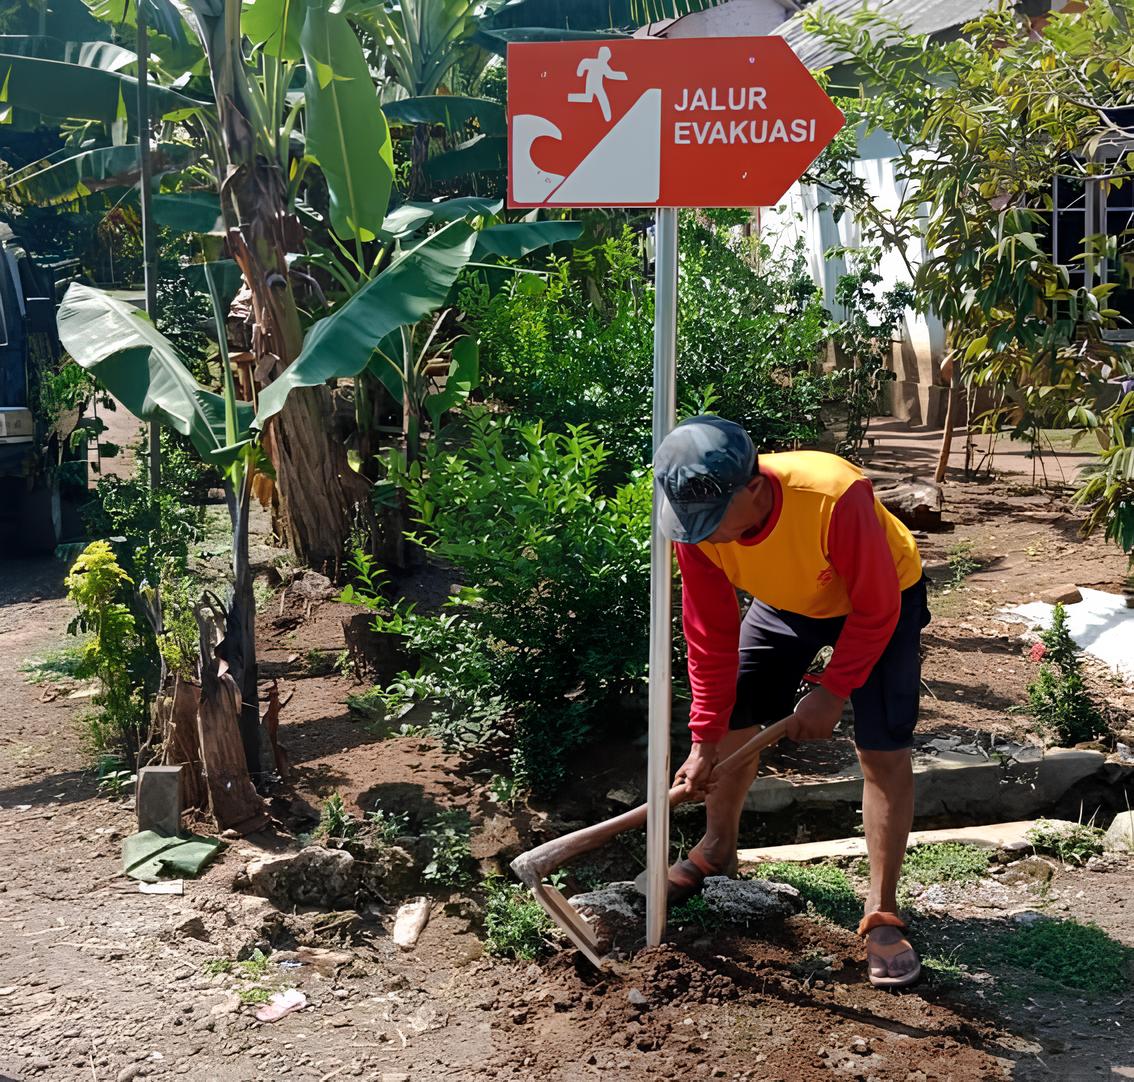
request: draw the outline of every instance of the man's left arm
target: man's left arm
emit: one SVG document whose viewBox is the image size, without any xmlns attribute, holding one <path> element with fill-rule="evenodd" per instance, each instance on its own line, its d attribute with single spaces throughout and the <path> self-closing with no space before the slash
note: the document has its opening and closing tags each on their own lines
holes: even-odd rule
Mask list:
<svg viewBox="0 0 1134 1082">
<path fill-rule="evenodd" d="M 852 608 L 834 648 L 833 655 L 819 682 L 819 687 L 802 700 L 788 734 L 793 740 L 829 738 L 852 691 L 863 685 L 887 646 L 898 621 L 901 603 L 900 583 L 886 533 L 877 516 L 872 485 L 864 478 L 850 487 L 839 500 L 832 513 L 828 534 L 828 553 L 833 568 L 844 581 Z"/>
</svg>

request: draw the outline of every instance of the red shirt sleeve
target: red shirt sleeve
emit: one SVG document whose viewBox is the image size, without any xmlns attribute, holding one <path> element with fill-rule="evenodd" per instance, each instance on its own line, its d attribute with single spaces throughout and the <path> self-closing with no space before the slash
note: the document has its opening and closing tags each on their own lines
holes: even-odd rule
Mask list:
<svg viewBox="0 0 1134 1082">
<path fill-rule="evenodd" d="M 724 573 L 696 545 L 676 544 L 675 548 L 682 577 L 683 627 L 687 645 L 689 679 L 692 691 L 690 723 L 693 742 L 717 743 L 725 735 L 735 703 L 736 685 L 739 662 L 739 608 L 734 588 Z"/>
<path fill-rule="evenodd" d="M 863 479 L 852 485 L 841 497 L 833 510 L 828 531 L 828 553 L 833 568 L 845 582 L 852 608 L 834 648 L 833 656 L 820 680 L 820 685 L 844 699 L 864 683 L 888 644 L 899 618 L 901 602 L 900 582 L 886 533 L 877 516 L 873 491 L 869 480 Z"/>
</svg>

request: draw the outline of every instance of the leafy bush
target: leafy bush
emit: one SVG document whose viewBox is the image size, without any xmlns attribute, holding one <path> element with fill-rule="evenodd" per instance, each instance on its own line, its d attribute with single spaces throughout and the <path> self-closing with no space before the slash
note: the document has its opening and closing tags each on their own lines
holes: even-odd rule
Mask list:
<svg viewBox="0 0 1134 1082">
<path fill-rule="evenodd" d="M 501 876 L 490 876 L 483 881 L 486 894 L 485 924 L 486 948 L 491 954 L 529 961 L 548 953 L 550 949 L 549 934 L 553 929 L 553 924 L 525 887 L 505 881 Z"/>
<path fill-rule="evenodd" d="M 567 261 L 553 262 L 545 278 L 521 274 L 496 294 L 475 278 L 460 297 L 470 323 L 479 329 L 485 390 L 525 419 L 543 422 L 553 429 L 586 423 L 602 436 L 616 477 L 649 458 L 653 300 L 635 237 L 628 228 L 622 235 Z M 746 426 L 759 448 L 770 450 L 814 440 L 821 432 L 820 407 L 830 392 L 830 380 L 818 372 L 819 355 L 831 328 L 800 246 L 786 253 L 729 231 L 736 217 L 687 214 L 683 215 L 679 287 L 678 396 L 682 404 L 713 398 L 717 412 Z M 575 277 L 593 262 L 603 267 L 601 296 L 595 297 L 592 277 Z"/>
<path fill-rule="evenodd" d="M 807 865 L 788 862 L 775 862 L 757 866 L 755 873 L 758 878 L 785 883 L 796 888 L 811 910 L 837 924 L 847 927 L 856 926 L 862 914 L 862 903 L 845 873 L 835 866 L 825 864 Z"/>
<path fill-rule="evenodd" d="M 585 741 L 605 707 L 644 679 L 648 650 L 648 607 L 650 480 L 641 472 L 607 496 L 599 492 L 598 479 L 610 456 L 602 444 L 582 428 L 563 435 L 482 413 L 472 419 L 467 444 L 452 453 L 432 445 L 408 473 L 395 463 L 394 475 L 405 488 L 421 532 L 416 539 L 469 583 L 453 601 L 453 611 L 432 618 L 402 611 L 396 616 L 410 652 L 423 658 L 422 672 L 402 680 L 409 693 L 436 702 L 435 726 L 453 743 L 509 751 L 517 784 L 547 791 L 562 780 L 565 757 Z"/>
<path fill-rule="evenodd" d="M 429 840 L 433 850 L 431 860 L 422 872 L 424 881 L 440 886 L 459 888 L 471 883 L 473 863 L 469 840 L 470 824 L 468 814 L 459 810 L 449 810 L 441 813 L 428 824 L 423 836 Z"/>
<path fill-rule="evenodd" d="M 1128 986 L 1128 965 L 1132 952 L 1093 923 L 1082 924 L 1072 920 L 1040 920 L 999 937 L 991 946 L 987 956 L 995 961 L 1029 970 L 1041 977 L 1066 987 L 1099 993 L 1119 993 Z"/>
<path fill-rule="evenodd" d="M 96 541 L 87 546 L 71 568 L 65 582 L 69 597 L 79 611 L 68 627 L 68 633 L 87 635 L 79 664 L 73 669 L 76 678 L 98 680 L 99 689 L 92 700 L 95 711 L 86 718 L 88 742 L 95 753 L 120 752 L 132 763 L 148 727 L 146 681 L 152 670 L 147 639 L 128 603 L 132 599 L 134 582 L 119 564 L 108 541 Z"/>
<path fill-rule="evenodd" d="M 1041 819 L 1027 833 L 1026 838 L 1036 850 L 1053 854 L 1063 863 L 1083 864 L 1092 856 L 1100 854 L 1104 851 L 1103 840 L 1106 832 L 1087 824 L 1075 824 L 1059 823 Z"/>
<path fill-rule="evenodd" d="M 964 882 L 977 880 L 987 872 L 990 856 L 988 851 L 976 846 L 959 843 L 938 843 L 911 847 L 907 852 L 902 865 L 902 876 L 924 885 L 945 882 Z"/>
<path fill-rule="evenodd" d="M 1107 727 L 1096 702 L 1085 686 L 1081 671 L 1081 649 L 1071 636 L 1067 628 L 1066 610 L 1061 603 L 1054 607 L 1052 626 L 1040 634 L 1043 649 L 1035 655 L 1044 659 L 1037 678 L 1028 688 L 1030 710 L 1042 732 L 1055 736 L 1063 747 L 1105 735 Z"/>
<path fill-rule="evenodd" d="M 360 823 L 350 814 L 340 793 L 334 793 L 324 801 L 320 814 L 320 822 L 314 834 L 330 843 L 350 841 L 358 835 Z"/>
<path fill-rule="evenodd" d="M 709 932 L 717 930 L 723 924 L 720 916 L 710 908 L 702 895 L 698 894 L 693 896 L 683 903 L 673 906 L 669 913 L 669 922 L 675 926 L 681 926 L 690 925 L 695 926 L 703 932 Z"/>
</svg>

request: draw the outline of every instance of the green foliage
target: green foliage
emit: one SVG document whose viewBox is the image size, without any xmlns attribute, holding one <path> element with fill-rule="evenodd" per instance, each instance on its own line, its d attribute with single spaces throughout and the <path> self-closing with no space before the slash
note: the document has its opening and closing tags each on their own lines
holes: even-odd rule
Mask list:
<svg viewBox="0 0 1134 1082">
<path fill-rule="evenodd" d="M 482 372 L 486 391 L 524 418 L 558 430 L 585 423 L 601 434 L 617 477 L 646 460 L 650 446 L 650 392 L 652 376 L 652 299 L 636 237 L 626 228 L 620 234 L 562 260 L 552 259 L 544 276 L 520 275 L 494 294 L 480 278 L 468 279 L 460 303 L 481 335 Z M 711 392 L 715 411 L 745 426 L 761 449 L 771 450 L 814 440 L 821 430 L 820 407 L 828 394 L 829 380 L 817 373 L 817 362 L 830 326 L 800 248 L 786 252 L 731 234 L 726 223 L 691 214 L 683 216 L 679 287 L 678 396 L 682 402 L 699 400 Z"/>
<path fill-rule="evenodd" d="M 651 489 L 648 476 L 640 473 L 607 495 L 597 485 L 609 455 L 599 440 L 580 428 L 564 435 L 483 413 L 472 418 L 465 444 L 453 452 L 430 444 L 424 460 L 407 470 L 395 461 L 392 476 L 405 490 L 421 530 L 417 538 L 434 556 L 454 567 L 467 585 L 452 602 L 452 612 L 430 617 L 409 614 L 398 619 L 410 653 L 423 657 L 423 668 L 416 677 L 402 676 L 415 698 L 431 698 L 436 706 L 434 725 L 450 742 L 509 751 L 519 784 L 547 791 L 561 782 L 566 757 L 588 737 L 604 707 L 644 679 L 648 640 L 649 516 Z"/>
<path fill-rule="evenodd" d="M 526 888 L 506 881 L 501 876 L 489 876 L 483 883 L 486 894 L 485 922 L 486 948 L 491 954 L 527 961 L 531 961 L 550 952 L 549 934 L 553 931 L 553 924 Z"/>
<path fill-rule="evenodd" d="M 350 814 L 340 793 L 334 793 L 324 801 L 320 814 L 320 820 L 315 834 L 329 842 L 347 842 L 355 838 L 359 831 L 359 822 Z"/>
<path fill-rule="evenodd" d="M 242 1004 L 247 1005 L 258 1005 L 266 1003 L 271 999 L 272 993 L 270 989 L 257 986 L 245 988 L 239 990 L 238 995 Z"/>
<path fill-rule="evenodd" d="M 834 865 L 820 864 L 811 865 L 786 862 L 774 862 L 758 866 L 755 870 L 755 877 L 789 884 L 797 889 L 811 910 L 831 921 L 845 927 L 855 927 L 862 914 L 862 903 L 845 873 Z"/>
<path fill-rule="evenodd" d="M 472 882 L 473 864 L 469 836 L 471 825 L 467 813 L 460 810 L 447 810 L 436 816 L 427 826 L 423 835 L 432 845 L 432 857 L 422 873 L 425 881 L 440 887 L 457 888 L 468 886 Z"/>
<path fill-rule="evenodd" d="M 1029 708 L 1041 731 L 1054 737 L 1064 746 L 1094 739 L 1107 733 L 1107 725 L 1094 698 L 1086 687 L 1081 671 L 1081 649 L 1072 637 L 1067 627 L 1066 610 L 1061 603 L 1054 607 L 1051 627 L 1041 633 L 1040 639 L 1045 649 L 1044 660 L 1036 680 L 1028 685 Z"/>
<path fill-rule="evenodd" d="M 515 778 L 496 774 L 490 779 L 488 788 L 494 801 L 510 809 L 522 798 L 524 790 L 519 781 Z"/>
<path fill-rule="evenodd" d="M 932 255 L 911 272 L 917 309 L 936 312 L 945 323 L 956 387 L 985 388 L 995 404 L 979 421 L 988 430 L 1007 428 L 1037 444 L 1041 428 L 1069 426 L 1098 431 L 1103 448 L 1128 448 L 1131 432 L 1129 407 L 1113 403 L 1112 377 L 1130 370 L 1130 358 L 1102 338 L 1119 320 L 1110 295 L 1129 282 L 1129 236 L 1090 236 L 1054 262 L 1053 183 L 1118 192 L 1134 178 L 1134 160 L 1095 153 L 1113 135 L 1106 108 L 1126 104 L 1134 66 L 1129 47 L 1132 0 L 1117 0 L 1044 16 L 1023 33 L 1017 8 L 1001 4 L 970 23 L 956 40 L 939 42 L 905 32 L 897 22 L 865 9 L 843 19 L 814 4 L 805 17 L 806 28 L 826 39 L 860 75 L 865 94 L 844 100 L 850 124 L 812 171 L 838 213 L 853 211 L 865 240 L 903 254 L 916 237 Z M 1089 484 L 1086 501 L 1094 505 L 1089 527 L 1100 527 L 1130 551 L 1134 540 L 1129 461 L 1115 449 Z M 853 167 L 856 122 L 885 130 L 897 143 L 896 169 L 906 194 L 897 207 L 876 199 Z M 1090 289 L 1071 276 L 1085 261 L 1096 269 Z"/>
<path fill-rule="evenodd" d="M 1027 970 L 1044 979 L 1065 987 L 1093 993 L 1119 993 L 1128 986 L 1128 967 L 1133 952 L 1093 923 L 1082 924 L 1076 921 L 1039 920 L 998 937 L 988 948 L 985 961 L 993 961 Z"/>
<path fill-rule="evenodd" d="M 670 923 L 676 926 L 695 926 L 703 932 L 713 932 L 720 928 L 722 921 L 721 917 L 709 908 L 708 904 L 702 895 L 698 894 L 693 896 L 683 903 L 674 906 L 670 909 L 668 918 Z"/>
<path fill-rule="evenodd" d="M 409 814 L 402 812 L 393 812 L 379 808 L 367 814 L 366 819 L 366 826 L 380 842 L 388 845 L 394 843 L 398 838 L 407 835 L 409 828 Z"/>
<path fill-rule="evenodd" d="M 922 968 L 932 976 L 935 985 L 944 987 L 957 985 L 963 982 L 967 974 L 967 968 L 961 964 L 952 956 L 929 955 L 921 957 Z"/>
<path fill-rule="evenodd" d="M 907 852 L 902 865 L 902 876 L 923 885 L 946 882 L 964 882 L 975 881 L 986 873 L 990 857 L 989 851 L 976 846 L 954 843 L 936 843 L 911 847 Z"/>
<path fill-rule="evenodd" d="M 880 411 L 883 385 L 896 378 L 887 366 L 892 357 L 894 342 L 900 335 L 905 310 L 913 305 L 913 296 L 909 286 L 899 285 L 887 290 L 879 290 L 883 277 L 873 269 L 881 252 L 868 249 L 858 252 L 854 271 L 841 276 L 836 285 L 834 300 L 843 310 L 843 318 L 832 326 L 832 338 L 844 364 L 831 375 L 830 395 L 846 409 L 846 432 L 836 446 L 836 453 L 851 459 L 857 458 L 867 434 L 870 418 Z"/>
<path fill-rule="evenodd" d="M 108 541 L 96 541 L 87 546 L 71 568 L 65 582 L 68 594 L 78 611 L 67 631 L 88 636 L 74 674 L 80 679 L 97 679 L 100 688 L 92 700 L 95 710 L 89 719 L 88 734 L 94 752 L 121 752 L 131 761 L 140 746 L 148 724 L 145 681 L 150 667 L 146 640 L 129 605 L 135 583 L 119 564 Z"/>
<path fill-rule="evenodd" d="M 1084 864 L 1092 856 L 1100 854 L 1104 851 L 1103 841 L 1105 832 L 1088 824 L 1067 824 L 1041 819 L 1027 832 L 1027 840 L 1036 850 L 1053 854 L 1063 863 Z"/>
<path fill-rule="evenodd" d="M 950 571 L 950 576 L 948 584 L 952 589 L 958 589 L 963 586 L 968 576 L 972 574 L 980 568 L 980 563 L 973 555 L 973 542 L 969 540 L 962 540 L 949 547 L 946 554 L 947 563 Z"/>
</svg>

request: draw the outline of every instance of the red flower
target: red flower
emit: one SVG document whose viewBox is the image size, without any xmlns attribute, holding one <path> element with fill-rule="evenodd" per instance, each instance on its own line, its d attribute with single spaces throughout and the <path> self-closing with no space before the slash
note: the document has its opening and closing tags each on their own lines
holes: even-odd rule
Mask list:
<svg viewBox="0 0 1134 1082">
<path fill-rule="evenodd" d="M 1033 662 L 1041 662 L 1045 656 L 1047 651 L 1045 645 L 1041 642 L 1036 642 L 1031 648 L 1029 652 L 1029 659 Z"/>
</svg>

